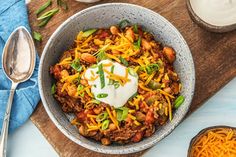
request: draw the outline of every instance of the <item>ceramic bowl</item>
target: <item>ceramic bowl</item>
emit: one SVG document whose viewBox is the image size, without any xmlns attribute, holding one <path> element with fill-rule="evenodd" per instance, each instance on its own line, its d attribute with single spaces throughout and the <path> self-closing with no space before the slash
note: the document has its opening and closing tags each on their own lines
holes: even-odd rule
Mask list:
<svg viewBox="0 0 236 157">
<path fill-rule="evenodd" d="M 188 12 L 192 20 L 201 27 L 209 31 L 218 33 L 222 33 L 232 31 L 236 29 L 236 23 L 234 24 L 222 26 L 213 25 L 206 22 L 197 15 L 194 10 L 191 4 L 191 0 L 187 0 L 187 6 Z"/>
<path fill-rule="evenodd" d="M 215 131 L 219 129 L 231 129 L 235 131 L 236 131 L 236 128 L 234 127 L 229 126 L 225 126 L 221 125 L 223 126 L 213 126 L 202 129 L 198 134 L 191 139 L 188 150 L 188 154 L 187 157 L 191 157 L 192 156 L 191 153 L 193 146 L 197 140 L 199 140 L 201 138 L 203 138 L 201 137 L 205 135 L 210 131 Z"/>
<path fill-rule="evenodd" d="M 182 36 L 174 26 L 159 14 L 143 7 L 131 4 L 121 3 L 106 3 L 108 4 L 99 5 L 82 10 L 69 18 L 62 24 L 57 29 L 51 36 L 46 45 L 42 54 L 39 70 L 39 88 L 43 104 L 49 116 L 53 122 L 63 134 L 76 143 L 84 147 L 97 152 L 112 154 L 124 154 L 136 152 L 149 148 L 168 135 L 181 121 L 189 109 L 194 92 L 195 80 L 195 74 L 194 65 L 191 53 L 187 44 Z M 66 114 L 63 112 L 51 93 L 51 87 L 53 83 L 53 79 L 49 72 L 49 67 L 57 63 L 64 50 L 65 51 L 72 45 L 77 34 L 81 30 L 85 30 L 91 28 L 109 27 L 109 26 L 117 24 L 123 19 L 127 19 L 132 23 L 142 25 L 147 30 L 153 33 L 156 39 L 164 44 L 173 47 L 177 53 L 177 58 L 174 64 L 175 68 L 181 79 L 183 87 L 181 94 L 185 96 L 185 101 L 173 115 L 173 120 L 157 130 L 151 137 L 143 139 L 143 140 L 137 143 L 122 145 L 115 145 L 105 146 L 99 143 L 84 137 L 79 134 L 77 128 L 69 123 L 72 115 Z"/>
</svg>

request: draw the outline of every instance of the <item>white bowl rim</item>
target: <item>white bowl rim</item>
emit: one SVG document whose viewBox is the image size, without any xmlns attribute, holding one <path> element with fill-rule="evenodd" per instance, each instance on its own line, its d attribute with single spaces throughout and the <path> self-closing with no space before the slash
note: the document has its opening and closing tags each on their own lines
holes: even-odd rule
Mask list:
<svg viewBox="0 0 236 157">
<path fill-rule="evenodd" d="M 42 73 L 43 73 L 42 69 L 43 65 L 41 61 L 46 57 L 46 52 L 53 38 L 59 33 L 61 29 L 65 26 L 72 20 L 78 16 L 93 9 L 97 9 L 101 7 L 107 7 L 117 5 L 121 5 L 131 7 L 135 7 L 155 15 L 155 16 L 159 16 L 159 18 L 163 21 L 172 29 L 176 32 L 179 38 L 181 38 L 185 46 L 188 51 L 191 52 L 188 46 L 185 40 L 178 30 L 166 19 L 162 16 L 156 12 L 153 11 L 149 9 L 138 5 L 127 3 L 104 3 L 106 4 L 101 4 L 86 8 L 76 13 L 70 17 L 59 26 L 50 37 L 47 42 L 42 53 L 39 66 L 39 75 L 38 79 L 39 83 L 39 91 L 43 105 L 49 117 L 59 130 L 68 138 L 77 144 L 78 144 L 90 150 L 97 152 L 109 154 L 126 154 L 138 152 L 146 149 L 149 148 L 170 134 L 180 123 L 183 119 L 187 113 L 191 104 L 195 87 L 195 68 L 192 56 L 192 54 L 190 53 L 190 58 L 189 58 L 192 63 L 190 66 L 193 71 L 191 81 L 192 81 L 191 86 L 192 84 L 192 93 L 190 99 L 190 101 L 183 113 L 183 116 L 178 118 L 177 123 L 178 124 L 173 127 L 169 128 L 162 136 L 163 137 L 159 140 L 155 140 L 155 142 L 151 141 L 142 146 L 131 147 L 127 148 L 114 150 L 115 149 L 107 149 L 103 150 L 92 145 L 82 142 L 73 136 L 70 135 L 64 127 L 62 127 L 58 121 L 51 112 L 44 97 L 43 89 L 42 84 Z"/>
</svg>

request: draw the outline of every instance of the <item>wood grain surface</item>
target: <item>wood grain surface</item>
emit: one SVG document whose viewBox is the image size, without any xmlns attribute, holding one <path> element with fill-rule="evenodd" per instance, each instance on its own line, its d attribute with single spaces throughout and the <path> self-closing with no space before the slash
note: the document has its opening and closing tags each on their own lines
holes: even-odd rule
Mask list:
<svg viewBox="0 0 236 157">
<path fill-rule="evenodd" d="M 185 0 L 122 0 L 118 1 L 114 0 L 104 0 L 98 3 L 90 4 L 85 4 L 77 2 L 74 0 L 68 0 L 69 10 L 67 11 L 61 11 L 55 16 L 51 20 L 45 28 L 38 28 L 35 13 L 34 13 L 39 7 L 48 0 L 34 0 L 28 4 L 29 19 L 32 30 L 40 32 L 43 36 L 43 41 L 40 43 L 36 43 L 37 50 L 40 55 L 48 39 L 58 26 L 70 16 L 87 7 L 101 3 L 116 2 L 126 2 L 140 5 L 155 11 L 163 16 L 171 22 L 181 33 L 186 40 L 192 52 L 195 64 L 196 72 L 196 85 L 195 94 L 188 115 L 194 111 L 199 107 L 222 87 L 229 82 L 232 78 L 236 76 L 236 31 L 228 32 L 230 33 L 219 34 L 208 32 L 197 26 L 197 24 L 193 23 L 188 14 Z M 137 153 L 126 155 L 107 155 L 93 152 L 82 147 L 72 142 L 59 131 L 49 118 L 43 107 L 41 101 L 31 117 L 33 122 L 59 154 L 59 156 L 68 157 L 84 157 L 88 156 L 95 157 L 93 156 L 101 157 L 112 156 L 117 157 L 121 156 L 138 157 L 142 155 L 144 151 Z M 51 8 L 57 7 L 55 0 Z"/>
</svg>

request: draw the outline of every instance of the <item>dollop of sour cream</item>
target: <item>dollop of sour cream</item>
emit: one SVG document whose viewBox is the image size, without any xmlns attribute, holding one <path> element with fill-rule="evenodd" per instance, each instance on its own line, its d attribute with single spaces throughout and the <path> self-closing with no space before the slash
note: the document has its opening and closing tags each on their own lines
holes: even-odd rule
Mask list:
<svg viewBox="0 0 236 157">
<path fill-rule="evenodd" d="M 97 64 L 98 66 L 88 68 L 85 73 L 84 76 L 88 81 L 88 83 L 91 87 L 91 91 L 94 95 L 95 99 L 108 104 L 115 107 L 116 108 L 122 107 L 128 100 L 128 99 L 136 93 L 138 88 L 138 76 L 133 70 L 122 65 L 116 62 L 114 62 L 110 60 L 102 60 Z M 122 85 L 117 82 L 113 83 L 110 82 L 112 81 L 108 78 L 111 74 L 107 73 L 112 71 L 112 66 L 113 68 L 113 74 L 117 75 L 118 76 L 124 77 L 126 76 L 128 81 L 124 84 Z M 99 73 L 99 65 L 101 64 L 103 65 L 104 81 L 101 80 Z M 104 82 L 104 86 L 102 89 L 102 83 L 100 82 Z M 128 75 L 127 74 L 127 70 L 128 72 L 129 70 Z M 132 70 L 132 72 L 129 71 Z"/>
</svg>

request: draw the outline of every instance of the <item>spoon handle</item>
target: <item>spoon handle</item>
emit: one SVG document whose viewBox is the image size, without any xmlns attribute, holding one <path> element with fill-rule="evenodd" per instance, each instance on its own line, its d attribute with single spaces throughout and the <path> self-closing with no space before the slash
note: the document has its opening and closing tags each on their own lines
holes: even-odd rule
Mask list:
<svg viewBox="0 0 236 157">
<path fill-rule="evenodd" d="M 17 87 L 18 83 L 12 82 L 11 91 L 10 89 L 10 94 L 6 108 L 6 110 L 4 118 L 1 132 L 0 147 L 0 157 L 6 157 L 7 144 L 8 132 L 9 123 L 11 110 L 13 99 L 16 87 Z"/>
</svg>

